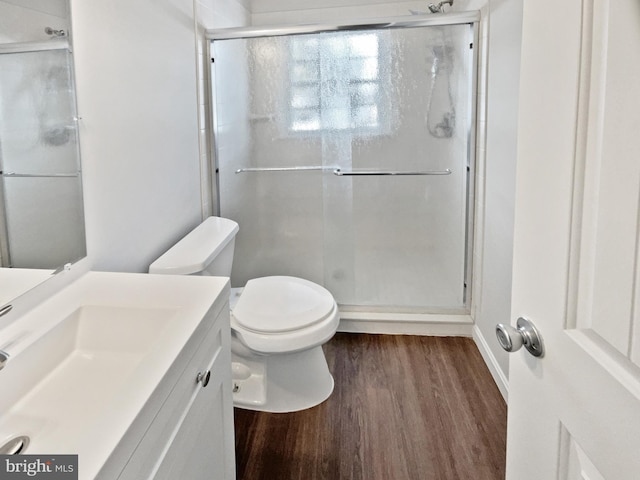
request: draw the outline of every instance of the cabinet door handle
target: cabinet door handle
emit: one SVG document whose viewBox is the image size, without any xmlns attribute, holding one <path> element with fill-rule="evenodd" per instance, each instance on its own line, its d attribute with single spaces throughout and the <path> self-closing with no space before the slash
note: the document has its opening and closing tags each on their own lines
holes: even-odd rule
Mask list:
<svg viewBox="0 0 640 480">
<path fill-rule="evenodd" d="M 208 369 L 206 372 L 198 372 L 196 379 L 196 383 L 201 383 L 203 387 L 206 387 L 209 383 L 211 373 Z"/>
</svg>

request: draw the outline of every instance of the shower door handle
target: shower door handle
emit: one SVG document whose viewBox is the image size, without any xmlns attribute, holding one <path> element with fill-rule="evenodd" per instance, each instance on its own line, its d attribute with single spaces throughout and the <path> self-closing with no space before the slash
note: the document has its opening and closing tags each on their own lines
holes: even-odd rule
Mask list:
<svg viewBox="0 0 640 480">
<path fill-rule="evenodd" d="M 453 172 L 449 169 L 430 171 L 391 171 L 369 170 L 343 171 L 338 167 L 332 166 L 295 166 L 291 167 L 246 167 L 235 170 L 235 174 L 244 173 L 267 172 L 291 172 L 314 171 L 332 170 L 332 173 L 337 176 L 394 176 L 398 175 L 409 176 L 428 176 L 449 175 Z"/>
<path fill-rule="evenodd" d="M 453 172 L 449 169 L 437 171 L 380 171 L 372 170 L 350 171 L 345 172 L 338 168 L 333 171 L 333 175 L 340 176 L 397 176 L 401 175 L 408 176 L 426 176 L 445 175 L 449 175 Z"/>
<path fill-rule="evenodd" d="M 240 168 L 235 171 L 235 174 L 245 173 L 268 172 L 292 172 L 315 171 L 334 170 L 338 167 L 332 166 L 323 166 L 303 166 L 281 167 L 246 167 Z"/>
<path fill-rule="evenodd" d="M 17 178 L 67 178 L 78 177 L 80 173 L 61 173 L 43 174 L 27 173 L 5 172 L 0 172 L 0 176 L 4 177 Z"/>
</svg>

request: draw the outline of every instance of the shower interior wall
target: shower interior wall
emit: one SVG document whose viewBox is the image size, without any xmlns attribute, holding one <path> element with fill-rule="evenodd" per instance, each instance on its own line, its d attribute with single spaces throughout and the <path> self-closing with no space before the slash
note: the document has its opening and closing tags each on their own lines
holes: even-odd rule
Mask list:
<svg viewBox="0 0 640 480">
<path fill-rule="evenodd" d="M 504 397 L 508 396 L 508 356 L 499 346 L 494 334 L 495 323 L 511 323 L 511 283 L 515 171 L 521 26 L 523 0 L 508 2 L 485 0 L 455 0 L 452 11 L 480 10 L 482 15 L 480 26 L 481 46 L 479 59 L 476 164 L 476 206 L 473 259 L 473 271 L 471 315 L 474 321 L 473 336 Z M 321 3 L 315 0 L 260 0 L 253 2 L 251 21 L 252 25 L 298 24 L 405 15 L 411 10 L 425 12 L 427 7 L 425 1 L 409 2 L 367 1 L 363 3 L 327 0 Z"/>
</svg>

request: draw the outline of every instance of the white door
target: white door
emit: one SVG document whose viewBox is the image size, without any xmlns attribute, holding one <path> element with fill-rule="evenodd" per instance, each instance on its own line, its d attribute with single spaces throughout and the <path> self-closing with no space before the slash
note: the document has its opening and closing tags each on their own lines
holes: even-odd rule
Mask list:
<svg viewBox="0 0 640 480">
<path fill-rule="evenodd" d="M 507 461 L 507 480 L 640 479 L 640 48 L 640 0 L 525 0 L 520 100 L 512 318 L 525 317 L 535 323 L 545 342 L 545 357 L 536 359 L 523 349 L 511 355 Z"/>
</svg>

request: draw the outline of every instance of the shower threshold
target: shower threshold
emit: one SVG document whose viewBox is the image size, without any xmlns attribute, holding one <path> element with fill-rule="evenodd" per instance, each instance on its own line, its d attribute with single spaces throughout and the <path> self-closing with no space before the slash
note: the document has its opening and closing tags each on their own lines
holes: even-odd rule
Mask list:
<svg viewBox="0 0 640 480">
<path fill-rule="evenodd" d="M 444 336 L 472 336 L 473 321 L 469 313 L 462 309 L 454 313 L 450 311 L 446 313 L 419 313 L 367 311 L 360 307 L 340 306 L 340 323 L 337 331 L 343 332 L 385 334 L 398 334 Z"/>
</svg>

